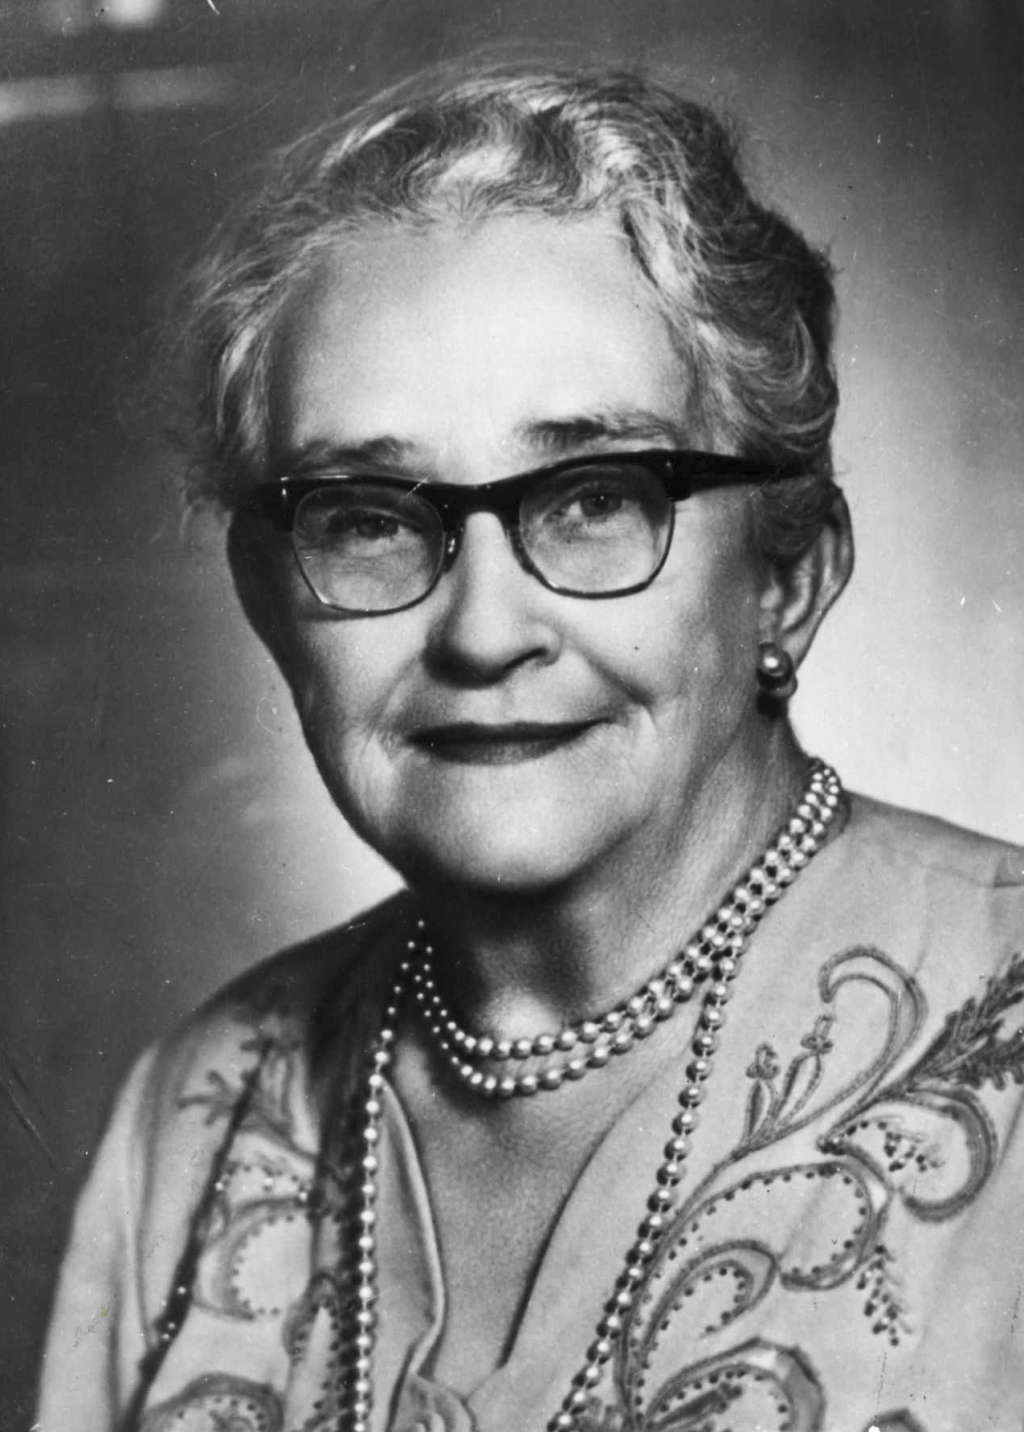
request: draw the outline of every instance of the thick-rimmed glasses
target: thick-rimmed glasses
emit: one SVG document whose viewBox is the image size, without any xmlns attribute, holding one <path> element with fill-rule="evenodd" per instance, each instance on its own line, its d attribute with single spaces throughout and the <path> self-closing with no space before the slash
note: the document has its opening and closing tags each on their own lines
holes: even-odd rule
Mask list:
<svg viewBox="0 0 1024 1432">
<path fill-rule="evenodd" d="M 632 594 L 650 585 L 664 565 L 672 540 L 676 504 L 696 492 L 733 483 L 798 476 L 804 470 L 700 451 L 659 449 L 574 458 L 518 475 L 478 485 L 446 484 L 328 470 L 306 475 L 286 475 L 255 490 L 260 509 L 282 529 L 289 531 L 300 571 L 319 603 L 343 614 L 374 615 L 400 611 L 424 600 L 456 559 L 468 515 L 481 510 L 499 516 L 520 565 L 551 590 L 572 597 L 596 599 Z"/>
</svg>

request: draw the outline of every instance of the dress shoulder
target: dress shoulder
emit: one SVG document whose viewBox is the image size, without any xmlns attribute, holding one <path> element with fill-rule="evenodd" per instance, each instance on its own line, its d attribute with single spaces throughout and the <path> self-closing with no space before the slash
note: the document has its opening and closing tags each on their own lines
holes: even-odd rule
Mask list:
<svg viewBox="0 0 1024 1432">
<path fill-rule="evenodd" d="M 925 815 L 850 793 L 846 821 L 820 851 L 804 878 L 782 905 L 770 937 L 782 940 L 789 949 L 804 949 L 809 960 L 839 951 L 870 950 L 883 953 L 920 984 L 933 1009 L 952 1008 L 977 995 L 987 981 L 1021 962 L 1024 955 L 1024 851 L 1004 841 L 981 835 Z"/>
<path fill-rule="evenodd" d="M 172 1251 L 186 1246 L 193 1219 L 209 1198 L 213 1180 L 240 1138 L 250 1152 L 253 1166 L 272 1168 L 283 1158 L 312 1174 L 332 1114 L 364 1078 L 366 1055 L 379 1028 L 380 1011 L 402 942 L 407 897 L 401 893 L 346 924 L 273 956 L 228 984 L 173 1033 L 159 1042 L 150 1058 L 148 1086 L 143 1097 L 137 1148 L 144 1165 L 139 1225 L 155 1248 L 145 1267 L 146 1311 L 152 1319 L 161 1293 L 175 1281 Z"/>
<path fill-rule="evenodd" d="M 889 852 L 901 861 L 981 887 L 1024 887 L 1024 847 L 959 826 L 934 816 L 898 807 L 858 794 L 850 794 L 849 834 L 859 843 Z"/>
<path fill-rule="evenodd" d="M 310 1181 L 319 1166 L 327 1098 L 364 1065 L 364 1049 L 378 1022 L 377 1004 L 401 944 L 405 897 L 399 895 L 342 926 L 272 957 L 227 985 L 180 1026 L 141 1055 L 122 1090 L 79 1203 L 50 1323 L 40 1391 L 39 1426 L 47 1432 L 73 1426 L 108 1429 L 136 1424 L 139 1399 L 158 1370 L 177 1317 L 174 1288 L 191 1281 L 189 1258 L 203 1229 L 220 1250 L 229 1246 L 210 1220 L 226 1178 L 237 1194 L 261 1209 L 266 1180 Z M 196 1298 L 217 1304 L 219 1282 L 196 1286 Z"/>
<path fill-rule="evenodd" d="M 357 1026 L 362 1005 L 376 1003 L 394 963 L 397 933 L 406 917 L 408 895 L 403 891 L 338 926 L 272 955 L 227 983 L 156 1046 L 153 1077 L 178 1086 L 203 1063 L 238 1067 L 250 1062 L 261 1045 L 272 1042 L 300 1050 L 313 1071 L 343 1029 Z"/>
</svg>

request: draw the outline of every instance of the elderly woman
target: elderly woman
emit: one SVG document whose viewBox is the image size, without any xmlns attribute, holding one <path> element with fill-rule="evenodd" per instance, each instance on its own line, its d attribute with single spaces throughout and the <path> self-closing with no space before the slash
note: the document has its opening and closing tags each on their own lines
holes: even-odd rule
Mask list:
<svg viewBox="0 0 1024 1432">
<path fill-rule="evenodd" d="M 408 889 L 382 907 L 250 973 L 140 1063 L 126 1086 L 80 1206 L 51 1328 L 40 1416 L 42 1432 L 557 1432 L 912 1432 L 1019 1428 L 1024 1396 L 1019 1225 L 1024 1038 L 1014 1025 L 1024 987 L 1024 859 L 997 843 L 845 793 L 831 768 L 803 754 L 786 715 L 798 668 L 853 563 L 847 509 L 831 475 L 833 293 L 827 261 L 744 187 L 726 134 L 705 110 L 627 74 L 494 70 L 389 93 L 287 151 L 258 200 L 217 241 L 198 277 L 193 338 L 203 453 L 193 493 L 223 506 L 240 599 L 290 684 L 310 749 L 343 816 L 404 876 Z"/>
</svg>

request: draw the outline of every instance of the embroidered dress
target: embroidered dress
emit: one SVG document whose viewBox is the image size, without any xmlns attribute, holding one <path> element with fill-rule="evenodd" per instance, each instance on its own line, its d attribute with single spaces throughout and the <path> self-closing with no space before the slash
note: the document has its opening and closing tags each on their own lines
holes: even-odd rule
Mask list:
<svg viewBox="0 0 1024 1432">
<path fill-rule="evenodd" d="M 1024 1426 L 1024 1134 L 1019 1129 L 1024 1076 L 1024 852 L 853 796 L 847 822 L 757 931 L 722 1039 L 681 1198 L 580 1428 L 587 1432 L 1016 1432 Z M 231 987 L 175 1037 L 143 1057 L 127 1083 L 79 1206 L 50 1330 L 38 1427 L 46 1432 L 340 1432 L 351 1330 L 352 1170 L 345 1111 L 356 1104 L 364 1054 L 379 1025 L 382 991 L 410 927 L 408 899 L 399 897 L 352 926 L 278 958 Z M 581 1361 L 633 1238 L 682 1083 L 681 1057 L 666 1060 L 589 1158 L 549 1237 L 505 1362 L 465 1396 L 431 1378 L 431 1356 L 444 1326 L 446 1291 L 429 1192 L 400 1098 L 386 1087 L 380 1151 L 378 1238 L 380 1318 L 374 1364 L 375 1432 L 543 1432 Z"/>
</svg>

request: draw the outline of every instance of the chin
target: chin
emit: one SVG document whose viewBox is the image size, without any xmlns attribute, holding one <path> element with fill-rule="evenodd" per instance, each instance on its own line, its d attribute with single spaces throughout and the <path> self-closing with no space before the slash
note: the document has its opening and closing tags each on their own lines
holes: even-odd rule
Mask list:
<svg viewBox="0 0 1024 1432">
<path fill-rule="evenodd" d="M 580 781 L 568 781 L 532 762 L 526 768 L 413 770 L 410 778 L 378 783 L 377 788 L 339 789 L 341 782 L 334 783 L 335 802 L 360 836 L 412 885 L 438 885 L 499 893 L 537 893 L 562 887 L 597 867 L 610 850 L 626 841 L 642 813 L 617 789 L 609 796 L 591 776 L 589 780 L 590 800 L 579 798 Z"/>
<path fill-rule="evenodd" d="M 585 843 L 566 837 L 559 840 L 551 830 L 497 828 L 493 819 L 487 829 L 474 828 L 460 831 L 438 827 L 431 831 L 428 839 L 406 838 L 388 858 L 411 885 L 441 885 L 495 895 L 536 895 L 561 887 L 583 874 L 598 854 Z"/>
</svg>

